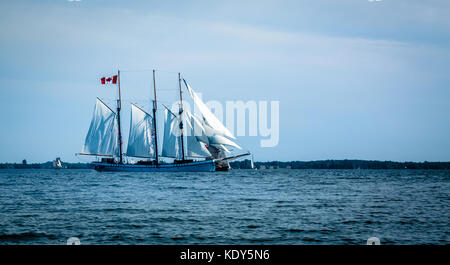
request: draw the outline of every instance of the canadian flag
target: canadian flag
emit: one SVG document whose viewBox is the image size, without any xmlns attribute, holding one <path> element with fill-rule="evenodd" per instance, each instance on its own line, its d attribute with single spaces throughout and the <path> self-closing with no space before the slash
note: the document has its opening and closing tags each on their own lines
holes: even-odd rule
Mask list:
<svg viewBox="0 0 450 265">
<path fill-rule="evenodd" d="M 111 77 L 102 77 L 101 80 L 101 84 L 117 84 L 117 77 L 119 76 L 115 75 Z"/>
</svg>

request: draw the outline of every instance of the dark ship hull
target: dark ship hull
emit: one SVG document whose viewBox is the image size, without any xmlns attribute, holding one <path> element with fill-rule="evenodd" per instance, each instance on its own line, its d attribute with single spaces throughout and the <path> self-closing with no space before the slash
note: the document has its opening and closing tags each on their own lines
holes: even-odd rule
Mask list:
<svg viewBox="0 0 450 265">
<path fill-rule="evenodd" d="M 91 163 L 96 171 L 105 171 L 128 172 L 212 172 L 216 171 L 216 162 L 212 160 L 206 160 L 204 161 L 195 161 L 182 163 L 164 164 L 120 164 L 116 163 L 96 162 Z M 228 171 L 221 169 L 217 171 Z"/>
</svg>

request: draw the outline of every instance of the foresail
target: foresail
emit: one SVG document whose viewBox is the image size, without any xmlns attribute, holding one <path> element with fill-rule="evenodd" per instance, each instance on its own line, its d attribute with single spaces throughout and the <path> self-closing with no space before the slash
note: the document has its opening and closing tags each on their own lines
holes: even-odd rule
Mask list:
<svg viewBox="0 0 450 265">
<path fill-rule="evenodd" d="M 93 117 L 87 134 L 83 148 L 83 153 L 93 154 L 110 155 L 118 155 L 117 123 L 116 114 L 106 105 L 99 99 L 97 98 L 96 104 L 94 110 Z"/>
<path fill-rule="evenodd" d="M 131 106 L 131 117 L 129 137 L 128 139 L 127 156 L 142 157 L 155 158 L 154 141 L 154 134 L 152 133 L 154 129 L 153 124 L 153 118 L 147 113 L 138 107 L 133 104 Z"/>
<path fill-rule="evenodd" d="M 188 91 L 190 94 L 194 102 L 198 109 L 201 113 L 204 119 L 207 123 L 209 125 L 213 128 L 219 133 L 223 135 L 232 139 L 236 139 L 233 135 L 217 118 L 209 109 L 203 102 L 197 94 L 184 79 L 183 79 Z"/>
<path fill-rule="evenodd" d="M 176 117 L 172 114 L 166 109 L 165 113 L 164 128 L 164 134 L 162 152 L 162 156 L 165 157 L 169 157 L 176 158 L 179 150 L 178 137 L 179 139 L 179 133 L 177 133 L 179 129 L 179 121 L 177 117 Z"/>
</svg>

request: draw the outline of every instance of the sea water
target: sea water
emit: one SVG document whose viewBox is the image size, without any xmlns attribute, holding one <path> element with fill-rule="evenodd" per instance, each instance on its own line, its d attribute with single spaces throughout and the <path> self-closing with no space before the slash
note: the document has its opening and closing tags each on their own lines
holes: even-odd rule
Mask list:
<svg viewBox="0 0 450 265">
<path fill-rule="evenodd" d="M 82 244 L 357 244 L 365 244 L 369 237 L 378 237 L 382 244 L 450 244 L 450 171 L 416 170 L 294 170 L 288 169 L 266 170 L 233 170 L 229 172 L 205 173 L 123 173 L 97 172 L 93 170 L 0 170 L 0 244 L 65 244 L 70 237 L 77 237 Z"/>
</svg>

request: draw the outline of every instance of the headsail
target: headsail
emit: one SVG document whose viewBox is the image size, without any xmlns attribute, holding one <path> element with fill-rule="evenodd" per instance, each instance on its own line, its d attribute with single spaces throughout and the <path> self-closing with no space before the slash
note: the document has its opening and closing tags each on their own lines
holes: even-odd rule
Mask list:
<svg viewBox="0 0 450 265">
<path fill-rule="evenodd" d="M 207 139 L 203 132 L 202 128 L 197 126 L 195 119 L 189 112 L 185 111 L 187 115 L 186 123 L 189 131 L 186 137 L 187 141 L 187 156 L 192 157 L 211 157 L 211 153 L 208 150 L 204 141 L 204 139 L 208 140 Z"/>
<path fill-rule="evenodd" d="M 217 133 L 221 134 L 232 139 L 236 139 L 233 135 L 217 118 L 209 109 L 203 102 L 197 94 L 184 79 L 183 79 L 188 91 L 190 94 L 195 104 L 201 113 L 206 123 L 217 131 Z"/>
<path fill-rule="evenodd" d="M 111 155 L 118 155 L 118 140 L 116 130 L 117 132 L 117 122 L 116 115 L 107 105 L 97 98 L 96 104 L 94 110 L 93 116 L 88 133 L 87 134 L 83 148 L 83 152 L 88 154 Z"/>
<path fill-rule="evenodd" d="M 231 151 L 227 149 L 224 145 L 215 144 L 211 144 L 214 146 L 218 149 L 226 153 L 231 153 Z"/>
<path fill-rule="evenodd" d="M 199 141 L 209 146 L 214 146 L 218 149 L 223 151 L 226 153 L 231 153 L 231 151 L 226 148 L 223 144 L 216 144 L 213 137 L 212 141 L 208 140 L 214 135 L 212 135 L 208 138 L 205 128 L 202 121 L 201 121 L 196 117 L 189 112 L 185 111 L 191 120 L 191 123 L 194 128 L 194 132 L 197 139 Z M 209 133 L 213 133 L 215 131 L 211 130 L 210 129 Z"/>
<path fill-rule="evenodd" d="M 154 142 L 153 141 L 154 134 L 152 134 L 153 130 L 153 118 L 147 113 L 140 108 L 133 104 L 131 106 L 131 116 L 130 129 L 128 141 L 127 154 L 128 156 L 141 157 L 146 157 L 151 158 L 155 157 Z"/>
<path fill-rule="evenodd" d="M 205 130 L 206 134 L 208 138 L 209 144 L 214 145 L 225 145 L 233 147 L 240 149 L 242 149 L 241 147 L 231 140 L 222 135 L 214 128 L 205 123 L 203 123 L 203 127 Z"/>
<path fill-rule="evenodd" d="M 195 136 L 197 140 L 207 145 L 209 144 L 209 141 L 204 128 L 201 121 L 187 110 L 185 110 L 184 113 L 186 113 L 187 117 L 187 119 L 190 123 L 190 125 L 192 128 L 192 133 L 191 135 Z"/>
<path fill-rule="evenodd" d="M 179 119 L 166 109 L 165 113 L 164 128 L 164 134 L 162 152 L 162 156 L 165 157 L 169 157 L 176 158 L 179 150 L 179 146 L 178 142 L 179 134 L 178 132 L 179 128 Z"/>
</svg>

